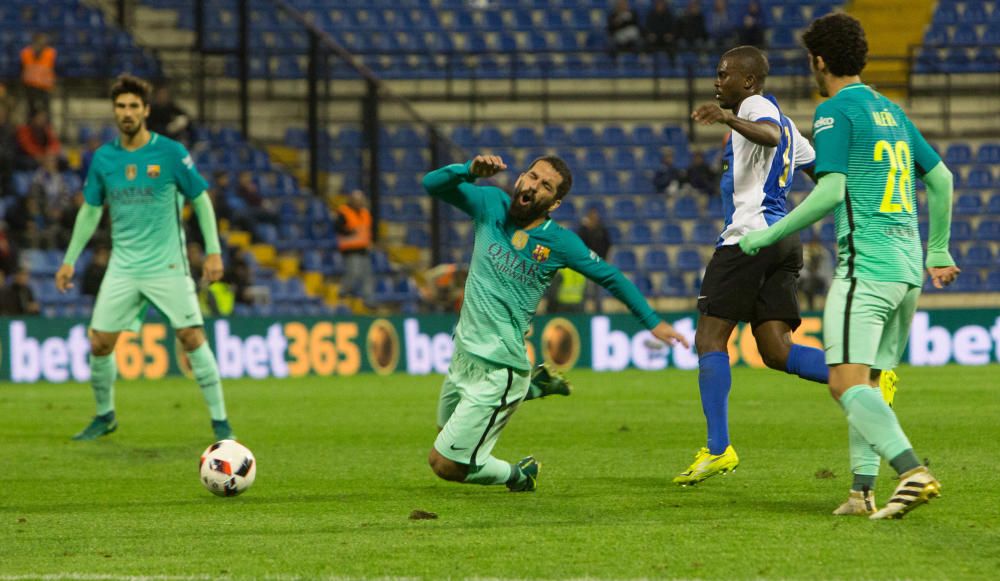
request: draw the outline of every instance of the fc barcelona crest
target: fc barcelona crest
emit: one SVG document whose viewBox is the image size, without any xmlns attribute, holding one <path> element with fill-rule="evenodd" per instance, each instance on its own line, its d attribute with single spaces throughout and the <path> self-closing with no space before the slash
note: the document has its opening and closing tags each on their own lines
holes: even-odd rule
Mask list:
<svg viewBox="0 0 1000 581">
<path fill-rule="evenodd" d="M 134 164 L 128 164 L 125 168 L 125 175 L 126 179 L 130 181 L 134 180 L 137 176 L 137 166 Z"/>
<path fill-rule="evenodd" d="M 536 262 L 541 263 L 545 262 L 548 260 L 550 253 L 550 248 L 537 244 L 532 253 L 532 257 Z"/>
<path fill-rule="evenodd" d="M 147 165 L 147 176 L 150 178 L 157 178 L 160 174 L 160 165 Z"/>
</svg>

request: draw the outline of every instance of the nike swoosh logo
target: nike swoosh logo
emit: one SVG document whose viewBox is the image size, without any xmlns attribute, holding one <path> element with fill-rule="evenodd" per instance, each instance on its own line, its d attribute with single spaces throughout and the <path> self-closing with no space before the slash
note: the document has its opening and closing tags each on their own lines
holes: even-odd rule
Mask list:
<svg viewBox="0 0 1000 581">
<path fill-rule="evenodd" d="M 696 298 L 699 300 L 708 298 L 707 295 L 700 295 Z"/>
<path fill-rule="evenodd" d="M 824 350 L 825 352 L 830 350 L 834 347 L 832 346 L 828 346 L 830 347 L 825 347 Z"/>
<path fill-rule="evenodd" d="M 449 446 L 450 449 L 456 451 L 460 451 L 468 449 L 467 447 L 461 447 L 459 448 L 455 447 L 453 444 Z"/>
</svg>

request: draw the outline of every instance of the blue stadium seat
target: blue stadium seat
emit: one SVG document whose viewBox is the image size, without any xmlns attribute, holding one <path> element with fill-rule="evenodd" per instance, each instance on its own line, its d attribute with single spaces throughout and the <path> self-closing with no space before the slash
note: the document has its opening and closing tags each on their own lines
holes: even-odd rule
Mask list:
<svg viewBox="0 0 1000 581">
<path fill-rule="evenodd" d="M 644 296 L 648 297 L 654 295 L 652 279 L 647 275 L 639 273 L 632 277 L 633 281 L 640 293 Z"/>
<path fill-rule="evenodd" d="M 613 202 L 611 215 L 612 219 L 622 221 L 632 221 L 638 218 L 639 213 L 636 205 L 634 201 L 630 199 L 620 199 Z"/>
<path fill-rule="evenodd" d="M 513 147 L 534 147 L 539 145 L 540 141 L 539 137 L 534 127 L 530 126 L 521 126 L 515 128 L 511 134 L 510 143 Z"/>
<path fill-rule="evenodd" d="M 976 230 L 976 239 L 981 240 L 996 241 L 1000 241 L 1000 221 L 996 220 L 988 219 L 980 222 Z M 953 239 L 955 239 L 953 228 Z M 958 224 L 957 223 L 953 224 L 953 227 Z"/>
<path fill-rule="evenodd" d="M 637 268 L 637 260 L 635 252 L 631 250 L 618 250 L 613 254 L 612 263 L 617 267 L 624 272 L 634 272 Z"/>
<path fill-rule="evenodd" d="M 689 292 L 688 286 L 685 282 L 684 277 L 679 274 L 668 274 L 664 279 L 661 290 L 663 296 L 676 297 L 686 296 Z"/>
<path fill-rule="evenodd" d="M 695 249 L 686 248 L 680 250 L 677 255 L 677 268 L 683 271 L 700 271 L 704 265 L 703 265 L 699 251 Z"/>
<path fill-rule="evenodd" d="M 636 168 L 636 160 L 632 150 L 622 147 L 614 150 L 612 166 L 616 169 L 623 170 L 632 170 Z"/>
<path fill-rule="evenodd" d="M 993 270 L 988 273 L 983 289 L 983 290 L 989 292 L 1000 292 L 1000 270 Z"/>
<path fill-rule="evenodd" d="M 967 220 L 957 219 L 953 219 L 951 234 L 951 240 L 958 242 L 964 242 L 972 239 L 972 229 L 971 225 Z"/>
<path fill-rule="evenodd" d="M 981 196 L 977 193 L 971 194 L 963 194 L 958 197 L 954 206 L 954 213 L 958 215 L 978 215 L 982 210 L 982 205 L 983 207 Z"/>
<path fill-rule="evenodd" d="M 609 125 L 602 130 L 601 141 L 602 145 L 609 146 L 623 146 L 629 144 L 629 140 L 623 128 L 617 125 Z"/>
<path fill-rule="evenodd" d="M 975 46 L 979 41 L 979 37 L 975 28 L 973 27 L 964 27 L 960 26 L 956 28 L 951 40 L 952 45 L 960 45 Z"/>
<path fill-rule="evenodd" d="M 579 147 L 587 147 L 598 144 L 598 140 L 595 132 L 593 126 L 585 126 L 581 125 L 573 128 L 572 133 L 572 145 Z"/>
<path fill-rule="evenodd" d="M 706 222 L 700 222 L 695 225 L 692 234 L 692 242 L 697 244 L 714 245 L 718 240 L 721 229 L 717 227 L 714 223 Z"/>
<path fill-rule="evenodd" d="M 663 226 L 658 233 L 656 238 L 656 242 L 668 245 L 679 245 L 685 242 L 682 228 L 678 224 L 672 223 L 668 223 Z"/>
<path fill-rule="evenodd" d="M 995 265 L 995 260 L 991 247 L 987 244 L 975 244 L 970 246 L 960 264 L 961 267 L 976 268 L 987 268 Z"/>
<path fill-rule="evenodd" d="M 982 164 L 995 164 L 1000 163 L 1000 144 L 994 143 L 984 143 L 978 148 L 976 162 Z"/>
<path fill-rule="evenodd" d="M 987 204 L 987 214 L 994 216 L 1000 215 L 1000 192 L 993 194 L 990 198 Z"/>
<path fill-rule="evenodd" d="M 649 225 L 643 222 L 640 222 L 633 224 L 629 230 L 629 235 L 627 238 L 627 242 L 634 245 L 642 245 L 651 244 L 653 240 L 653 236 L 652 231 Z"/>
<path fill-rule="evenodd" d="M 665 272 L 670 268 L 668 256 L 665 251 L 658 249 L 653 249 L 646 253 L 643 260 L 643 267 L 646 271 L 655 272 Z"/>
<path fill-rule="evenodd" d="M 983 189 L 988 188 L 992 188 L 994 184 L 994 180 L 990 168 L 986 167 L 974 167 L 969 173 L 965 183 L 966 187 Z"/>
<path fill-rule="evenodd" d="M 971 163 L 972 159 L 972 152 L 970 146 L 966 143 L 952 143 L 947 148 L 944 156 L 946 164 L 951 165 L 955 165 Z"/>
<path fill-rule="evenodd" d="M 666 202 L 660 197 L 656 197 L 651 197 L 645 200 L 641 210 L 644 216 L 651 219 L 664 219 L 668 217 Z"/>
<path fill-rule="evenodd" d="M 674 217 L 685 220 L 697 218 L 700 214 L 697 202 L 695 198 L 691 196 L 684 196 L 677 199 L 674 205 L 673 213 Z"/>
<path fill-rule="evenodd" d="M 836 232 L 835 225 L 831 222 L 827 222 L 822 224 L 819 235 L 820 241 L 825 244 L 832 244 L 836 242 Z"/>
</svg>

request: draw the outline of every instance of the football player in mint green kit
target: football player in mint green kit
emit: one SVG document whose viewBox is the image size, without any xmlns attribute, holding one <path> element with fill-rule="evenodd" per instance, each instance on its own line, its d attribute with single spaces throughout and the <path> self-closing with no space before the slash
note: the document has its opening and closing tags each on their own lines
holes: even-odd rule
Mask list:
<svg viewBox="0 0 1000 581">
<path fill-rule="evenodd" d="M 91 379 L 97 410 L 93 421 L 72 439 L 92 440 L 115 431 L 118 425 L 114 407 L 114 386 L 117 370 L 113 351 L 120 332 L 127 330 L 138 331 L 148 306 L 155 306 L 169 321 L 188 356 L 194 374 L 210 411 L 213 431 L 217 440 L 235 438 L 227 418 L 217 363 L 205 337 L 201 312 L 187 258 L 181 211 L 186 200 L 192 204 L 207 247 L 203 278 L 210 283 L 221 279 L 223 271 L 216 221 L 205 180 L 199 175 L 184 145 L 147 130 L 145 121 L 149 114 L 150 85 L 139 78 L 122 74 L 111 87 L 111 96 L 119 137 L 96 150 L 84 186 L 85 201 L 78 214 L 64 262 L 56 274 L 56 286 L 61 292 L 73 286 L 74 264 L 96 230 L 106 205 L 110 214 L 113 253 L 96 299 L 89 335 Z"/>
<path fill-rule="evenodd" d="M 788 215 L 765 230 L 752 231 L 739 242 L 742 249 L 749 255 L 815 222 L 834 211 L 838 241 L 838 266 L 829 292 L 824 315 L 824 341 L 831 393 L 845 411 L 849 427 L 849 447 L 854 480 L 849 497 L 833 514 L 868 516 L 872 519 L 898 518 L 940 494 L 940 484 L 919 460 L 893 412 L 876 389 L 879 371 L 895 368 L 905 347 L 923 281 L 922 251 L 917 218 L 914 179 L 919 178 L 926 184 L 930 222 L 926 268 L 934 285 L 940 288 L 953 282 L 959 271 L 948 251 L 953 176 L 900 107 L 860 81 L 867 56 L 867 41 L 859 21 L 841 12 L 816 19 L 802 36 L 821 95 L 830 98 L 816 109 L 813 129 L 818 183 L 808 198 Z M 872 491 L 882 456 L 898 472 L 900 481 L 888 503 L 878 511 Z"/>
<path fill-rule="evenodd" d="M 678 341 L 687 347 L 687 340 L 657 316 L 636 288 L 622 273 L 589 250 L 578 236 L 549 219 L 549 213 L 559 207 L 571 186 L 573 176 L 563 160 L 554 156 L 538 157 L 517 180 L 512 197 L 498 187 L 475 185 L 475 179 L 491 177 L 507 168 L 499 156 L 481 155 L 466 163 L 449 165 L 427 174 L 422 183 L 427 192 L 467 213 L 474 221 L 475 240 L 460 319 L 455 332 L 455 350 L 440 396 L 438 412 L 439 433 L 429 456 L 429 464 L 438 477 L 451 481 L 485 485 L 505 485 L 512 491 L 535 491 L 539 465 L 530 455 L 514 465 L 491 456 L 500 432 L 528 392 L 530 366 L 523 341 L 540 300 L 558 270 L 569 267 L 599 283 L 620 299 L 656 338 L 671 345 Z"/>
</svg>

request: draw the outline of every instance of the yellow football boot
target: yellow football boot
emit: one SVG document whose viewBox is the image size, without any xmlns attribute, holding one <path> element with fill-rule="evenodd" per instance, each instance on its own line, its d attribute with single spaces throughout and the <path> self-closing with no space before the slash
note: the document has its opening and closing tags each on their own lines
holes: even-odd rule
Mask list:
<svg viewBox="0 0 1000 581">
<path fill-rule="evenodd" d="M 718 474 L 725 474 L 735 470 L 739 464 L 739 458 L 731 444 L 722 454 L 712 455 L 707 448 L 701 448 L 696 455 L 694 462 L 686 470 L 673 479 L 673 483 L 683 486 L 694 485 Z"/>
<path fill-rule="evenodd" d="M 890 408 L 894 408 L 894 397 L 897 389 L 898 375 L 892 370 L 883 370 L 880 376 L 879 385 L 883 399 Z"/>
</svg>

